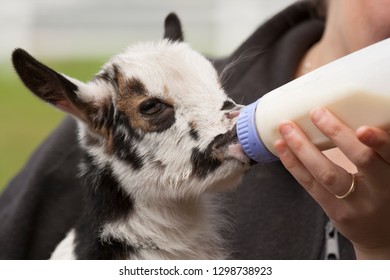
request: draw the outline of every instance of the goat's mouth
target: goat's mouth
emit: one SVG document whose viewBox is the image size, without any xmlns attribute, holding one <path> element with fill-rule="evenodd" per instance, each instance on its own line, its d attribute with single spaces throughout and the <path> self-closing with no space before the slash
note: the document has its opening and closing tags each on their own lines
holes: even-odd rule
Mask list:
<svg viewBox="0 0 390 280">
<path fill-rule="evenodd" d="M 236 131 L 236 127 L 224 134 L 221 134 L 215 137 L 205 150 L 201 151 L 197 148 L 193 149 L 191 157 L 191 161 L 193 165 L 194 170 L 194 174 L 195 174 L 201 177 L 205 177 L 212 172 L 217 169 L 226 162 L 230 162 L 234 161 L 237 163 L 241 163 L 243 168 L 246 170 L 249 166 L 253 165 L 254 161 L 249 158 L 244 152 L 241 146 L 238 142 Z"/>
<path fill-rule="evenodd" d="M 236 130 L 236 126 L 233 129 L 224 134 L 218 135 L 214 140 L 212 144 L 212 153 L 221 161 L 228 159 L 235 159 L 240 161 L 245 164 L 252 164 L 251 160 L 244 152 L 241 146 L 238 141 Z"/>
</svg>

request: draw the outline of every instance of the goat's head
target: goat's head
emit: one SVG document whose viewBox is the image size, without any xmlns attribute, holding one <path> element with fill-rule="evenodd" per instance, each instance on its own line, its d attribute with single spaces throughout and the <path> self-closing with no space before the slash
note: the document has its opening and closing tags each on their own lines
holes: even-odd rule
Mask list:
<svg viewBox="0 0 390 280">
<path fill-rule="evenodd" d="M 82 145 L 97 166 L 108 166 L 127 193 L 136 196 L 180 197 L 187 196 L 196 196 L 207 190 L 228 189 L 237 184 L 243 173 L 249 166 L 249 160 L 236 142 L 235 123 L 240 107 L 227 97 L 219 81 L 216 71 L 210 62 L 183 42 L 180 23 L 177 17 L 171 13 L 165 21 L 165 39 L 157 43 L 139 44 L 112 58 L 90 82 L 84 83 L 54 71 L 36 60 L 20 48 L 13 53 L 13 62 L 17 72 L 26 86 L 38 97 L 79 119 L 79 134 Z"/>
</svg>

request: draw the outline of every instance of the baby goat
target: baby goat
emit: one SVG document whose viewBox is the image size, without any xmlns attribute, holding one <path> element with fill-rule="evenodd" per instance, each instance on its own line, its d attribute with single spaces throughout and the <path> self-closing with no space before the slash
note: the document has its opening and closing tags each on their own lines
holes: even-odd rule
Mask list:
<svg viewBox="0 0 390 280">
<path fill-rule="evenodd" d="M 84 83 L 54 71 L 36 60 L 21 48 L 13 52 L 13 63 L 18 74 L 26 86 L 39 98 L 72 115 L 78 120 L 80 145 L 85 153 L 84 160 L 80 165 L 85 184 L 85 206 L 78 222 L 52 253 L 52 259 L 219 259 L 227 257 L 219 230 L 224 223 L 212 198 L 219 192 L 233 189 L 250 165 L 250 161 L 236 142 L 235 124 L 239 108 L 224 92 L 218 78 L 216 71 L 208 60 L 184 43 L 179 19 L 172 13 L 167 18 L 165 24 L 165 39 L 156 43 L 139 44 L 112 58 L 90 82 Z"/>
</svg>

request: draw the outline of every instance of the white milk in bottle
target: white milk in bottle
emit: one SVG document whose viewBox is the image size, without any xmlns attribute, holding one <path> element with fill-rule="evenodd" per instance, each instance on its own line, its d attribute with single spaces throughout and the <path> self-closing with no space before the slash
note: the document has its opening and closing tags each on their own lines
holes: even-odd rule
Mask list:
<svg viewBox="0 0 390 280">
<path fill-rule="evenodd" d="M 310 120 L 310 112 L 316 107 L 325 107 L 348 126 L 355 129 L 363 125 L 373 126 L 390 131 L 390 38 L 348 55 L 313 71 L 278 88 L 268 93 L 257 101 L 245 107 L 240 113 L 237 124 L 238 139 L 246 154 L 256 161 L 262 163 L 266 163 L 277 159 L 274 144 L 276 140 L 280 138 L 278 127 L 283 120 L 291 120 L 298 124 L 312 142 L 322 150 L 333 147 L 328 138 L 320 132 Z"/>
</svg>

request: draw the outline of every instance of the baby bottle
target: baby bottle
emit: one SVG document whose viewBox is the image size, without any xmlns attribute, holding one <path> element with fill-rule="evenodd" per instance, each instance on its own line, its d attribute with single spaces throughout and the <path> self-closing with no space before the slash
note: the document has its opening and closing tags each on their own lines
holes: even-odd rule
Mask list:
<svg viewBox="0 0 390 280">
<path fill-rule="evenodd" d="M 348 126 L 355 129 L 365 124 L 390 131 L 390 38 L 382 41 L 353 53 L 317 69 L 278 88 L 268 93 L 255 102 L 245 107 L 240 113 L 237 123 L 237 129 L 238 139 L 245 153 L 254 160 L 260 163 L 265 163 L 277 160 L 274 144 L 276 140 L 280 138 L 278 127 L 283 120 L 291 120 L 298 124 L 312 142 L 322 151 L 333 147 L 329 139 L 317 129 L 310 119 L 310 111 L 318 107 L 325 107 Z"/>
</svg>

